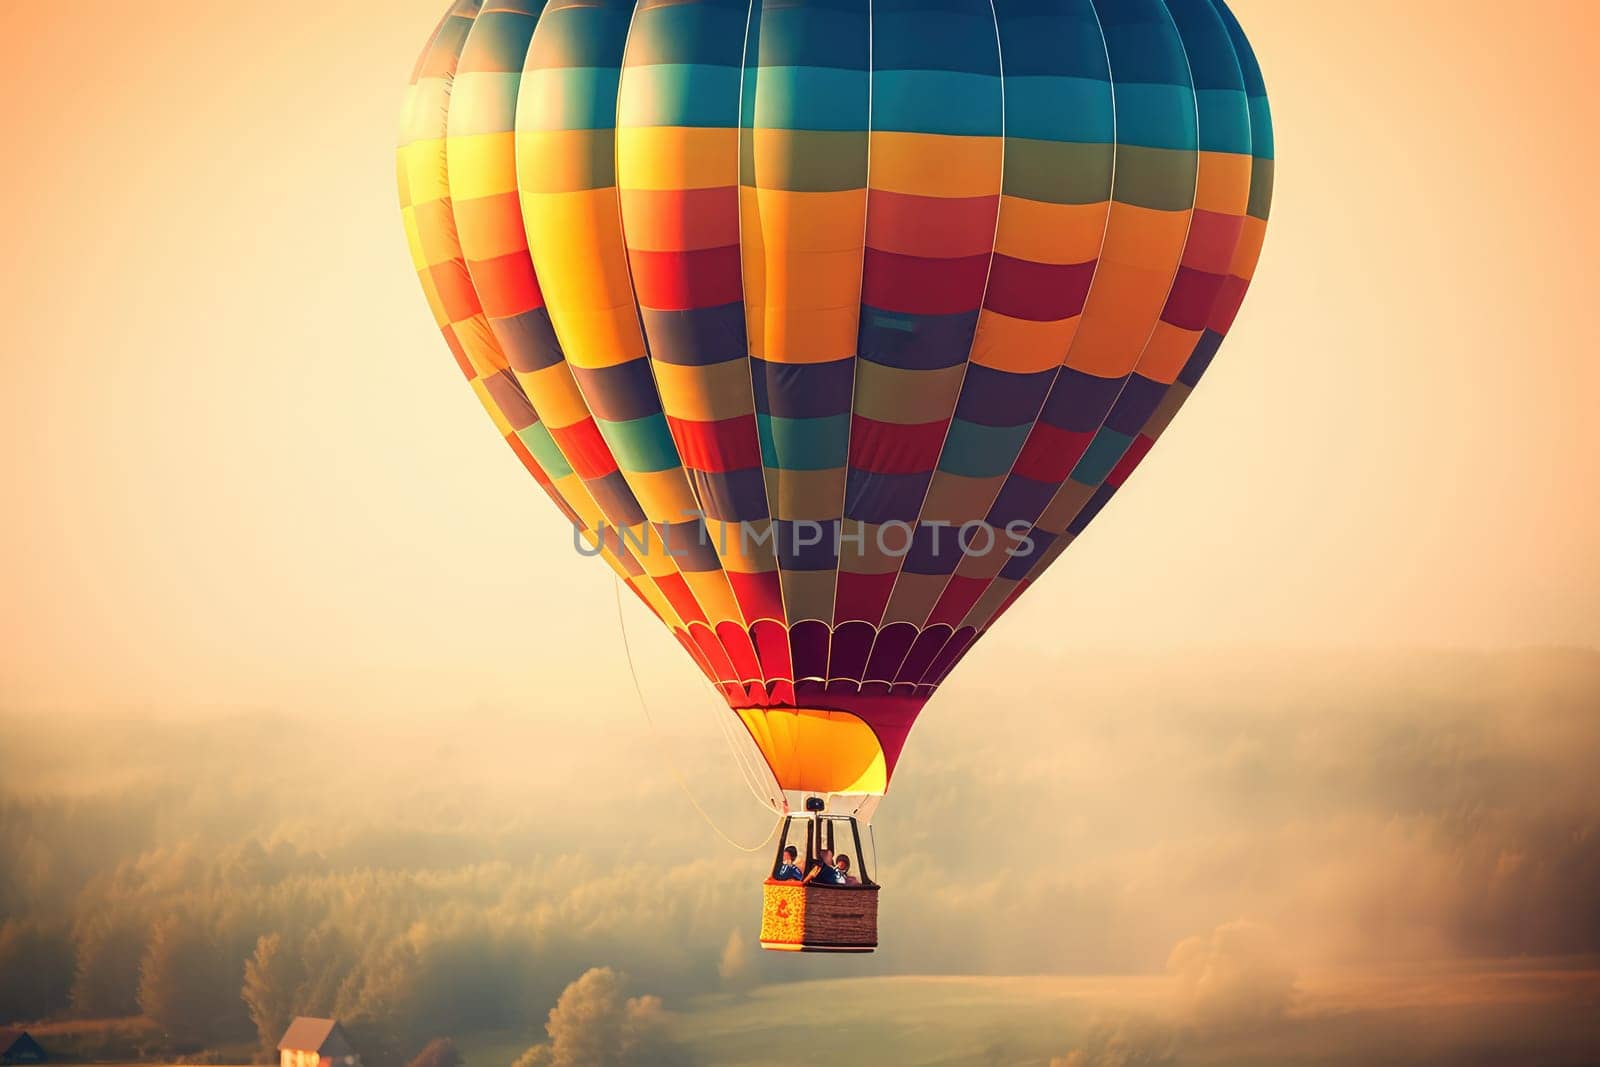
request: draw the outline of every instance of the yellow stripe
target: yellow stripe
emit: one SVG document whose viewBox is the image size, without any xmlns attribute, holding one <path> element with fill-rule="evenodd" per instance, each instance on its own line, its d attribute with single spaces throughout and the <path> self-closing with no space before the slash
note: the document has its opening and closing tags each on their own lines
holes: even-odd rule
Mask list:
<svg viewBox="0 0 1600 1067">
<path fill-rule="evenodd" d="M 875 130 L 870 137 L 870 181 L 872 188 L 923 196 L 958 197 L 992 196 L 1000 193 L 1004 138 L 948 135 Z"/>
<path fill-rule="evenodd" d="M 445 161 L 445 147 L 443 138 L 428 138 L 402 147 L 399 151 L 401 162 L 406 170 L 406 185 L 412 205 L 446 198 L 449 194 Z"/>
<path fill-rule="evenodd" d="M 713 627 L 722 622 L 731 621 L 743 626 L 743 618 L 726 577 L 721 570 L 705 572 L 684 571 L 683 576 L 692 594 Z"/>
<path fill-rule="evenodd" d="M 1042 322 L 1015 318 L 986 309 L 981 312 L 972 351 L 972 362 L 986 367 L 1018 374 L 1040 372 L 1058 367 L 1068 352 L 1081 321 L 1081 316 L 1073 316 L 1067 319 Z"/>
<path fill-rule="evenodd" d="M 712 188 L 734 185 L 738 177 L 739 130 L 731 128 L 635 127 L 618 128 L 616 146 L 617 184 L 624 189 L 665 190 Z"/>
<path fill-rule="evenodd" d="M 448 157 L 448 184 L 451 197 L 459 200 L 476 199 L 511 192 L 517 189 L 515 135 L 508 131 L 495 133 L 449 137 L 446 142 Z"/>
<path fill-rule="evenodd" d="M 1230 153 L 1200 152 L 1199 157 L 1195 209 L 1227 215 L 1243 215 L 1247 208 L 1251 180 L 1252 160 L 1250 156 Z"/>
<path fill-rule="evenodd" d="M 530 249 L 555 330 L 569 361 L 584 367 L 612 366 L 645 355 L 622 242 L 616 190 L 609 188 L 560 193 L 530 193 L 524 185 L 521 200 Z"/>
<path fill-rule="evenodd" d="M 644 512 L 656 521 L 675 523 L 688 521 L 699 507 L 681 467 L 674 467 L 666 470 L 654 472 L 623 472 L 624 479 L 630 487 Z"/>
<path fill-rule="evenodd" d="M 1104 235 L 1109 204 L 1105 202 L 1090 204 L 1055 204 L 1002 196 L 995 245 L 995 252 L 1014 258 L 1037 263 L 1070 264 L 1089 262 L 1098 256 Z"/>
<path fill-rule="evenodd" d="M 563 361 L 535 371 L 519 374 L 518 378 L 543 422 L 550 428 L 564 429 L 580 422 L 589 416 L 589 409 L 576 384 L 569 366 Z"/>
<path fill-rule="evenodd" d="M 602 188 L 612 188 L 613 177 L 606 163 L 614 159 L 614 130 L 523 130 L 515 134 L 518 183 L 525 197 L 530 194 L 577 192 L 594 188 L 597 178 L 605 180 Z M 602 172 L 596 175 L 597 161 Z"/>
<path fill-rule="evenodd" d="M 704 366 L 689 366 L 654 360 L 652 365 L 664 412 L 676 418 L 703 422 L 718 421 L 754 412 L 749 363 L 741 358 Z"/>
<path fill-rule="evenodd" d="M 878 421 L 905 425 L 932 422 L 950 416 L 965 368 L 963 364 L 932 370 L 896 368 L 864 360 L 857 363 L 853 411 L 864 417 Z"/>
</svg>

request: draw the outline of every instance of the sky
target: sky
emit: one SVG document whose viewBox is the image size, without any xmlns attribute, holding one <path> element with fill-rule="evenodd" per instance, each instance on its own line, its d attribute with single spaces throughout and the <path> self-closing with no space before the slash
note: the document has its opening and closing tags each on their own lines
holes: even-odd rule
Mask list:
<svg viewBox="0 0 1600 1067">
<path fill-rule="evenodd" d="M 8 220 L 0 486 L 8 505 L 0 531 L 0 700 L 15 709 L 266 706 L 421 710 L 542 701 L 556 717 L 627 699 L 611 576 L 598 562 L 574 559 L 568 530 L 485 421 L 430 322 L 406 254 L 393 187 L 392 150 L 404 80 L 437 15 L 437 0 L 357 0 L 305 9 L 176 0 L 156 5 L 6 4 L 0 30 L 13 45 L 3 72 Z M 1262 60 L 1277 122 L 1277 191 L 1263 259 L 1242 315 L 1201 390 L 1124 493 L 964 664 L 946 702 L 1048 681 L 1061 653 L 1236 647 L 1504 648 L 1600 645 L 1600 378 L 1593 294 L 1600 211 L 1592 194 L 1600 104 L 1589 83 L 1600 15 L 1578 0 L 1523 5 L 1435 0 L 1317 5 L 1241 0 L 1234 5 Z M 628 625 L 648 684 L 676 701 L 713 700 L 670 642 L 630 603 Z"/>
<path fill-rule="evenodd" d="M 1289 1040 L 1312 1061 L 1344 1043 L 1428 1036 L 1413 1014 L 1437 996 L 1479 1057 L 1397 1053 L 1394 1062 L 1498 1062 L 1505 1035 L 1573 1029 L 1573 1047 L 1594 1048 L 1600 801 L 1592 770 L 1600 744 L 1600 328 L 1595 322 L 1599 97 L 1591 90 L 1600 14 L 1583 0 L 1357 0 L 1339 5 L 1233 0 L 1263 64 L 1276 120 L 1277 196 L 1253 292 L 1204 384 L 1123 493 L 965 661 L 930 707 L 876 823 L 886 894 L 883 951 L 858 965 L 868 975 L 1165 974 L 1174 1013 L 1212 1010 L 1182 989 L 1213 973 L 1238 1012 L 1265 1011 L 1265 1063 Z M 130 862 L 259 839 L 325 852 L 332 878 L 399 856 L 445 917 L 500 908 L 506 922 L 593 919 L 551 966 L 628 965 L 647 991 L 669 991 L 688 963 L 709 976 L 725 940 L 750 926 L 756 861 L 718 846 L 666 773 L 681 768 L 726 830 L 752 842 L 768 827 L 718 745 L 715 698 L 672 641 L 630 600 L 620 610 L 665 742 L 639 720 L 619 641 L 619 600 L 605 566 L 573 556 L 569 531 L 486 421 L 434 329 L 407 256 L 392 179 L 403 84 L 444 0 L 356 0 L 309 6 L 104 2 L 0 5 L 7 224 L 0 430 L 0 734 L 13 752 L 7 852 L 58 873 L 75 848 Z M 1055 1042 L 1069 1067 L 1168 1061 L 1172 1036 L 1117 1013 L 1097 1036 Z M 1528 1026 L 1522 991 L 1486 987 L 1480 966 L 1541 969 L 1550 956 L 1584 972 L 1559 986 L 1561 1027 Z M 683 886 L 693 922 L 661 924 L 642 864 Z M 839 974 L 838 962 L 759 960 L 760 981 Z M 953 847 L 973 851 L 977 876 L 944 880 Z M 1397 1013 L 1376 1030 L 1340 997 Z M 99 827 L 105 836 L 59 832 L 60 810 Z M 1413 967 L 1427 996 L 1380 984 Z M 1248 1061 L 1190 1047 L 1183 1062 Z"/>
</svg>

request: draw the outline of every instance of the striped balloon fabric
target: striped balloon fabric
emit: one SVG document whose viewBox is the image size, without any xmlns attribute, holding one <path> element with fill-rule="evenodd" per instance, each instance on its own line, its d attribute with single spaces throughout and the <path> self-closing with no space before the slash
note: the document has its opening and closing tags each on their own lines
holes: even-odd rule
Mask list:
<svg viewBox="0 0 1600 1067">
<path fill-rule="evenodd" d="M 740 717 L 785 789 L 882 793 L 918 712 L 966 652 L 1121 488 L 1197 384 L 1237 314 L 1260 253 L 1272 188 L 1273 144 L 1267 98 L 1254 54 L 1223 0 L 456 0 L 422 52 L 407 98 L 398 170 L 405 227 L 422 287 L 453 355 L 500 433 L 573 527 L 575 548 L 602 557 L 675 636 Z"/>
</svg>

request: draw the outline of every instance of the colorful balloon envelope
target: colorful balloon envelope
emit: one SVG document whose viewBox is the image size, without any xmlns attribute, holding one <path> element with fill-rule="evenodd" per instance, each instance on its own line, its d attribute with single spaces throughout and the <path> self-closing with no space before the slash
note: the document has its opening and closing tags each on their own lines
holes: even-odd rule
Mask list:
<svg viewBox="0 0 1600 1067">
<path fill-rule="evenodd" d="M 423 50 L 407 99 L 398 171 L 405 225 L 418 276 L 451 352 L 500 433 L 569 523 L 583 552 L 600 556 L 668 628 L 738 716 L 785 790 L 882 794 L 918 713 L 966 653 L 1118 492 L 1197 385 L 1233 321 L 1259 257 L 1272 188 L 1273 138 L 1261 72 L 1237 21 L 1219 0 L 456 0 Z"/>
</svg>

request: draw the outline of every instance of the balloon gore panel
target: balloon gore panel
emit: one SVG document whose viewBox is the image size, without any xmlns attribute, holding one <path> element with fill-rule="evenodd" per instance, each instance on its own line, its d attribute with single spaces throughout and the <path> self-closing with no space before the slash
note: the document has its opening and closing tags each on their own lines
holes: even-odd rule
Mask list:
<svg viewBox="0 0 1600 1067">
<path fill-rule="evenodd" d="M 421 53 L 406 98 L 397 168 L 403 218 L 417 276 L 451 353 L 501 435 L 569 522 L 583 554 L 600 556 L 670 630 L 744 724 L 785 789 L 883 793 L 919 711 L 966 653 L 1123 487 L 1196 387 L 1235 319 L 1259 258 L 1273 187 L 1273 137 L 1262 73 L 1237 20 L 1219 0 L 455 0 Z"/>
</svg>

